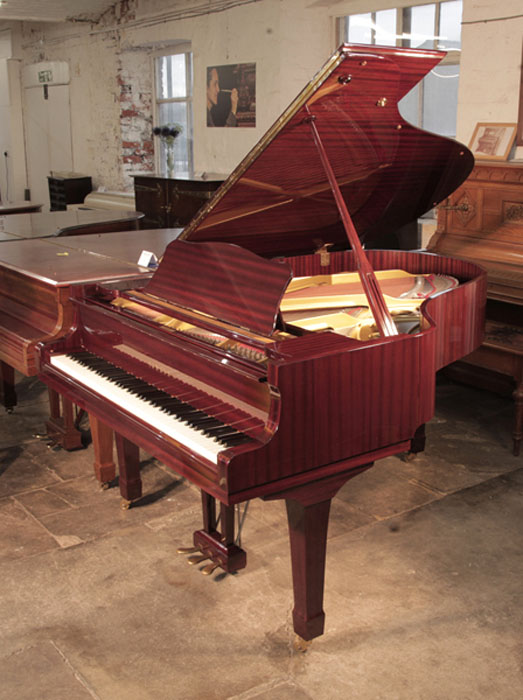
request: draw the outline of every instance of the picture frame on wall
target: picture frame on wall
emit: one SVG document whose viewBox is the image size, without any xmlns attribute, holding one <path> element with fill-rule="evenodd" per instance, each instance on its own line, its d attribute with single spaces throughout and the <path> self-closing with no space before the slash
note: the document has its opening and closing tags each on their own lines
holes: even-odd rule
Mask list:
<svg viewBox="0 0 523 700">
<path fill-rule="evenodd" d="M 508 157 L 516 136 L 517 128 L 517 123 L 489 123 L 481 122 L 476 124 L 469 146 L 476 159 L 481 160 L 491 160 L 506 161 Z"/>
</svg>

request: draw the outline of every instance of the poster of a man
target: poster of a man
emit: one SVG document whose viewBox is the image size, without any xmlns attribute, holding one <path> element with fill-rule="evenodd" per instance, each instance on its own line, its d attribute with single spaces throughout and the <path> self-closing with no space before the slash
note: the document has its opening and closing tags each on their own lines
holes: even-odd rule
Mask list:
<svg viewBox="0 0 523 700">
<path fill-rule="evenodd" d="M 207 100 L 207 126 L 214 127 L 255 127 L 255 63 L 212 66 L 207 68 L 206 94 Z"/>
</svg>

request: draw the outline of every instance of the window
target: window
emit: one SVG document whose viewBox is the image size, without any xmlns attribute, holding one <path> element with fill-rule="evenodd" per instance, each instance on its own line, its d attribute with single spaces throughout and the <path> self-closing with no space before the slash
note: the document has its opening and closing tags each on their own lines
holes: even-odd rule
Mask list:
<svg viewBox="0 0 523 700">
<path fill-rule="evenodd" d="M 192 56 L 191 52 L 186 51 L 167 55 L 158 56 L 155 61 L 156 87 L 156 109 L 154 125 L 159 126 L 175 123 L 181 125 L 182 129 L 181 134 L 176 138 L 174 146 L 174 160 L 175 172 L 188 172 L 193 170 L 193 156 L 192 152 L 193 132 L 192 97 L 193 87 L 192 64 Z M 165 146 L 161 140 L 155 138 L 155 148 L 158 170 L 165 175 L 167 171 Z"/>
<path fill-rule="evenodd" d="M 347 16 L 339 20 L 341 40 L 345 42 L 430 49 L 441 49 L 449 52 L 443 61 L 430 72 L 421 83 L 400 101 L 399 108 L 403 117 L 412 124 L 442 135 L 455 137 L 456 128 L 461 32 L 462 0 L 449 0 L 433 3 Z"/>
</svg>

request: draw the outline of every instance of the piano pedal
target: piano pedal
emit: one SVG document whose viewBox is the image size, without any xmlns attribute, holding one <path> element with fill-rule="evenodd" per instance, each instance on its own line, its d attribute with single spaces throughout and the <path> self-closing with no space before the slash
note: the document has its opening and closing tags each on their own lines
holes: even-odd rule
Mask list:
<svg viewBox="0 0 523 700">
<path fill-rule="evenodd" d="M 201 553 L 199 554 L 195 554 L 189 557 L 187 561 L 188 565 L 195 565 L 200 563 L 210 558 L 210 555 L 205 553 Z"/>
<path fill-rule="evenodd" d="M 189 546 L 187 547 L 180 547 L 177 549 L 177 553 L 180 554 L 192 554 L 196 552 L 199 552 L 201 550 L 197 547 L 193 546 Z"/>
<path fill-rule="evenodd" d="M 52 451 L 55 452 L 57 452 L 61 450 L 61 445 L 55 442 L 52 441 L 47 443 L 47 448 Z"/>
<path fill-rule="evenodd" d="M 201 571 L 202 575 L 207 576 L 211 575 L 216 569 L 220 567 L 220 563 L 216 561 L 212 561 L 212 562 L 201 569 Z"/>
</svg>

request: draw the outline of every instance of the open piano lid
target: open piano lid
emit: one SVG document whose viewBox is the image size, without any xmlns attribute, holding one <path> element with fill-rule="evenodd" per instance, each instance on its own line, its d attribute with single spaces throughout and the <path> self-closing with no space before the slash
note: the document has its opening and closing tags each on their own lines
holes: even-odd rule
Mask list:
<svg viewBox="0 0 523 700">
<path fill-rule="evenodd" d="M 308 116 L 312 115 L 355 227 L 363 244 L 416 219 L 445 198 L 460 185 L 473 167 L 473 156 L 461 143 L 414 128 L 400 116 L 397 104 L 444 56 L 444 52 L 358 45 L 342 45 L 223 184 L 209 203 L 197 214 L 180 236 L 184 240 L 232 242 L 266 257 L 313 252 L 323 244 L 332 243 L 347 247 L 347 239 L 333 195 L 313 139 Z"/>
<path fill-rule="evenodd" d="M 176 240 L 167 246 L 162 263 L 145 289 L 149 293 L 259 333 L 269 334 L 274 326 L 281 298 L 291 275 L 288 266 L 271 260 L 257 259 L 312 252 L 329 243 L 341 248 L 349 247 L 346 231 L 313 135 L 311 116 L 353 223 L 363 243 L 416 219 L 455 190 L 473 168 L 473 157 L 466 147 L 452 140 L 422 131 L 408 124 L 400 115 L 396 103 L 442 59 L 444 52 L 343 44 L 227 179 Z M 221 244 L 215 249 L 211 246 L 200 247 L 200 262 L 191 242 Z M 222 244 L 236 244 L 241 250 Z"/>
</svg>

